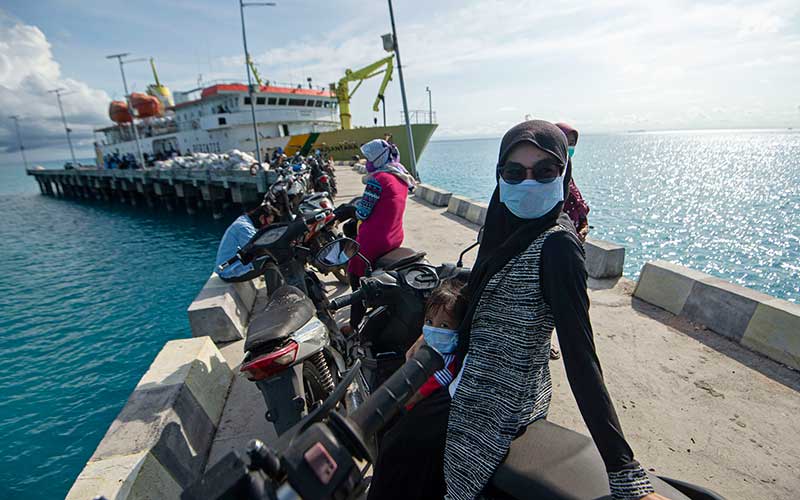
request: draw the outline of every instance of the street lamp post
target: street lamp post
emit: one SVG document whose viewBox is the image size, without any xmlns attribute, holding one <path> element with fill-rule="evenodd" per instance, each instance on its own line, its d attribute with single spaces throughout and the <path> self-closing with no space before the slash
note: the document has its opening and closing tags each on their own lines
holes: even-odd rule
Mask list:
<svg viewBox="0 0 800 500">
<path fill-rule="evenodd" d="M 124 64 L 127 62 L 134 62 L 146 60 L 145 58 L 125 61 L 122 59 L 130 54 L 128 53 L 113 54 L 105 57 L 109 59 L 118 58 L 121 73 L 126 101 L 131 118 L 131 126 L 133 130 L 137 151 L 138 159 L 143 169 L 146 166 L 144 160 L 138 132 L 135 121 L 135 111 L 131 103 L 124 71 Z"/>
<path fill-rule="evenodd" d="M 411 156 L 410 160 L 413 174 L 416 179 L 419 180 L 419 175 L 416 166 L 416 157 L 412 131 L 410 122 L 406 95 L 399 46 L 396 30 L 392 4 L 392 0 L 388 0 L 393 39 L 393 49 L 397 57 L 397 61 L 403 106 L 408 139 Z"/>
<path fill-rule="evenodd" d="M 8 118 L 14 120 L 15 124 L 16 132 L 18 139 L 19 146 L 20 152 L 26 169 L 27 171 L 29 167 L 28 162 L 25 154 L 24 147 L 22 140 L 22 137 L 20 132 L 18 120 L 19 120 L 19 115 L 12 115 Z"/>
<path fill-rule="evenodd" d="M 244 7 L 249 6 L 275 6 L 276 2 L 246 2 L 239 0 L 242 34 L 248 83 L 248 92 L 250 103 L 252 122 L 255 144 L 257 161 L 260 167 L 262 162 L 260 149 L 255 110 L 255 105 L 253 91 L 253 87 L 250 66 L 250 57 L 247 45 L 245 24 L 244 15 Z"/>
<path fill-rule="evenodd" d="M 70 135 L 71 131 L 68 127 L 63 109 L 61 98 L 62 93 L 64 89 L 63 88 L 59 88 L 48 91 L 50 93 L 55 93 L 58 102 L 60 113 L 65 130 L 73 164 L 76 169 L 78 165 L 75 157 L 74 150 L 72 144 Z"/>
<path fill-rule="evenodd" d="M 429 101 L 429 123 L 431 124 L 433 123 L 432 112 L 432 102 L 431 91 L 429 87 L 430 86 L 426 86 L 426 92 L 428 93 Z"/>
</svg>

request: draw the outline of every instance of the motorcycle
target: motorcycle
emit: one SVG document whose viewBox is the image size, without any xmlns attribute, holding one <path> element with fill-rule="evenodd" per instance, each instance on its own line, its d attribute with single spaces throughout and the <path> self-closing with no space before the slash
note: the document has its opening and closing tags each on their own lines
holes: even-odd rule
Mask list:
<svg viewBox="0 0 800 500">
<path fill-rule="evenodd" d="M 424 306 L 430 292 L 438 286 L 440 281 L 436 269 L 425 260 L 425 254 L 409 248 L 401 247 L 377 259 L 375 271 L 366 261 L 367 275 L 360 280 L 360 289 L 350 294 L 329 300 L 328 308 L 333 311 L 361 302 L 366 307 L 367 313 L 355 330 L 355 336 L 368 390 L 377 387 L 405 362 L 405 353 L 419 336 L 424 319 Z"/>
<path fill-rule="evenodd" d="M 279 174 L 275 182 L 271 185 L 265 195 L 264 200 L 280 212 L 280 221 L 285 222 L 293 220 L 304 197 L 311 194 L 310 178 L 307 172 L 302 172 L 296 173 L 290 168 L 281 168 L 277 170 Z"/>
<path fill-rule="evenodd" d="M 244 454 L 231 452 L 207 470 L 205 474 L 182 493 L 182 500 L 209 499 L 352 499 L 361 498 L 368 488 L 367 465 L 375 463 L 376 454 L 370 440 L 398 414 L 411 397 L 434 372 L 444 366 L 441 357 L 429 346 L 423 346 L 395 374 L 354 412 L 346 416 L 336 409 L 356 375 L 357 365 L 352 369 L 321 406 L 307 416 L 279 439 L 273 448 L 256 439 L 250 442 Z M 568 500 L 583 499 L 610 500 L 608 481 L 602 459 L 590 438 L 544 420 L 530 424 L 522 436 L 513 441 L 508 456 L 496 471 L 487 488 L 488 497 L 510 499 Z M 710 490 L 679 480 L 648 474 L 656 492 L 673 500 L 724 500 L 721 496 Z"/>
<path fill-rule="evenodd" d="M 325 192 L 306 193 L 302 180 L 298 181 L 297 177 L 292 172 L 284 171 L 270 187 L 264 198 L 264 202 L 277 209 L 279 213 L 278 220 L 282 222 L 289 222 L 298 217 L 307 217 L 321 210 L 334 210 L 334 205 L 331 196 Z M 304 243 L 311 249 L 312 253 L 318 250 L 323 246 L 339 238 L 341 234 L 336 227 L 336 220 L 328 217 L 324 222 L 318 223 L 305 237 Z M 318 270 L 324 274 L 332 274 L 340 283 L 347 284 L 348 280 L 344 266 L 330 268 L 326 271 Z"/>
<path fill-rule="evenodd" d="M 317 192 L 328 192 L 332 198 L 335 198 L 338 193 L 333 168 L 331 164 L 327 162 L 323 162 L 311 156 L 308 161 L 310 166 L 312 175 L 314 179 L 314 190 Z"/>
<path fill-rule="evenodd" d="M 256 384 L 263 395 L 268 407 L 267 419 L 273 423 L 278 434 L 285 432 L 313 407 L 327 397 L 348 365 L 347 355 L 349 348 L 327 306 L 328 300 L 323 286 L 316 274 L 307 268 L 308 262 L 315 261 L 320 268 L 327 269 L 345 264 L 358 250 L 358 243 L 349 239 L 336 240 L 322 247 L 315 253 L 303 244 L 306 238 L 333 217 L 331 209 L 323 209 L 306 218 L 298 217 L 293 222 L 272 224 L 258 231 L 251 240 L 230 259 L 220 266 L 220 270 L 238 261 L 247 264 L 257 259 L 267 259 L 264 277 L 269 291 L 269 301 L 264 309 L 253 314 L 247 329 L 244 348 L 246 353 L 240 371 Z M 364 390 L 354 387 L 349 399 L 353 406 L 365 397 Z M 330 255 L 336 255 L 339 260 L 331 261 Z"/>
</svg>

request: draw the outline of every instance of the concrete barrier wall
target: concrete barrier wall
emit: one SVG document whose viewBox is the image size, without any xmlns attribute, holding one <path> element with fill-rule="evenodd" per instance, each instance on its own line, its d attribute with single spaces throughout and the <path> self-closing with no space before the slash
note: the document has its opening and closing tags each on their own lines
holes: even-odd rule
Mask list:
<svg viewBox="0 0 800 500">
<path fill-rule="evenodd" d="M 596 279 L 603 279 L 614 278 L 622 276 L 623 272 L 625 253 L 625 248 L 612 242 L 590 238 L 588 238 L 584 244 L 586 268 L 589 276 Z"/>
<path fill-rule="evenodd" d="M 165 498 L 178 498 L 182 490 L 197 478 L 205 468 L 211 446 L 233 377 L 232 370 L 209 337 L 169 341 L 142 378 L 67 495 L 68 500 L 86 500 L 100 495 L 117 500 Z"/>
<path fill-rule="evenodd" d="M 452 193 L 443 190 L 426 184 L 419 184 L 414 190 L 415 197 L 419 198 L 435 206 L 442 207 L 447 207 L 452 196 Z"/>
<path fill-rule="evenodd" d="M 677 315 L 681 315 L 772 359 L 800 371 L 800 305 L 779 299 L 770 296 L 679 265 L 661 261 L 645 263 L 634 292 L 634 296 Z"/>
<path fill-rule="evenodd" d="M 254 280 L 238 283 L 228 283 L 222 280 L 216 273 L 212 274 L 187 310 L 193 336 L 198 337 L 210 336 L 216 343 L 237 340 L 243 338 L 250 318 L 250 314 L 256 299 L 256 288 Z"/>
<path fill-rule="evenodd" d="M 447 212 L 479 225 L 483 225 L 484 223 L 488 206 L 487 203 L 477 202 L 461 196 L 453 194 L 450 198 L 448 204 Z"/>
</svg>

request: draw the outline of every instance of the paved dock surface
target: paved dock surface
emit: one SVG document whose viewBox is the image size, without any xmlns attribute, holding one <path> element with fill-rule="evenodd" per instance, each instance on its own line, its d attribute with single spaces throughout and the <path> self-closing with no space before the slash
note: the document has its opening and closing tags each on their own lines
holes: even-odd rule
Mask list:
<svg viewBox="0 0 800 500">
<path fill-rule="evenodd" d="M 712 488 L 728 499 L 795 499 L 800 493 L 800 374 L 658 308 L 631 297 L 634 283 L 624 279 L 613 281 L 590 281 L 591 314 L 597 348 L 606 380 L 626 436 L 641 464 L 654 472 Z M 408 203 L 405 220 L 405 245 L 427 252 L 431 263 L 456 262 L 459 252 L 475 240 L 478 227 L 412 197 Z M 242 448 L 251 437 L 260 437 L 268 442 L 276 434 L 263 418 L 265 408 L 260 393 L 251 382 L 237 376 L 208 462 L 212 464 L 229 449 Z M 554 388 L 549 420 L 588 434 L 570 390 L 561 360 L 550 362 Z M 364 191 L 360 175 L 345 167 L 337 167 L 340 203 Z M 221 349 L 232 366 L 240 363 L 242 341 Z M 473 251 L 464 259 L 469 266 L 477 252 Z M 330 292 L 337 286 L 329 280 Z"/>
</svg>

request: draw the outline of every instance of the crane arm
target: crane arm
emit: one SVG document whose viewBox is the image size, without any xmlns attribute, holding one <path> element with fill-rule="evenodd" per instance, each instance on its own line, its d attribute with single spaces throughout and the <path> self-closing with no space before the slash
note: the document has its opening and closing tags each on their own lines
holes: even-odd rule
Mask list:
<svg viewBox="0 0 800 500">
<path fill-rule="evenodd" d="M 150 58 L 150 63 L 152 71 L 156 86 L 159 87 L 161 86 L 157 73 L 153 57 Z"/>
<path fill-rule="evenodd" d="M 259 74 L 257 70 L 251 57 L 248 54 L 248 61 L 247 59 L 248 64 L 250 67 L 256 81 L 259 87 L 259 88 L 263 86 L 263 84 Z"/>
<path fill-rule="evenodd" d="M 393 62 L 391 56 L 388 60 L 386 69 L 384 73 L 384 77 L 380 86 L 378 92 L 377 96 L 374 102 L 373 109 L 374 112 L 378 112 L 380 103 L 384 95 L 384 93 L 388 85 L 392 78 L 393 70 Z"/>
<path fill-rule="evenodd" d="M 394 56 L 393 54 L 376 62 L 354 71 L 347 69 L 344 76 L 339 82 L 345 82 L 368 79 L 380 73 L 379 69 L 386 65 L 387 68 L 392 66 L 392 61 Z"/>
<path fill-rule="evenodd" d="M 345 76 L 341 78 L 335 88 L 336 95 L 339 102 L 340 114 L 343 129 L 350 129 L 350 114 L 349 105 L 351 97 L 360 86 L 364 80 L 371 78 L 383 73 L 384 77 L 380 87 L 379 92 L 374 104 L 373 109 L 378 112 L 381 98 L 393 74 L 393 60 L 394 54 L 354 71 L 349 69 L 345 70 Z M 352 92 L 349 91 L 349 82 L 357 82 Z"/>
</svg>

